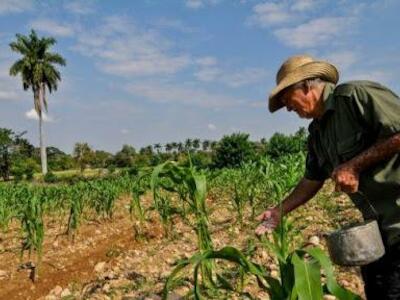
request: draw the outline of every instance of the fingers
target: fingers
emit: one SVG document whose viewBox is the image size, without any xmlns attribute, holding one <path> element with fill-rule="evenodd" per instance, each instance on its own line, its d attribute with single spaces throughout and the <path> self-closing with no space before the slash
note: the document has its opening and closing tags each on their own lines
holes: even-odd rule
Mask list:
<svg viewBox="0 0 400 300">
<path fill-rule="evenodd" d="M 271 212 L 270 210 L 266 210 L 266 211 L 262 213 L 262 214 L 257 217 L 256 218 L 257 221 L 262 221 L 270 217 L 271 217 Z"/>
<path fill-rule="evenodd" d="M 351 170 L 352 169 L 341 167 L 339 166 L 338 168 L 333 171 L 331 176 L 332 180 L 336 183 L 335 187 L 335 191 L 341 192 L 352 193 L 357 192 L 359 183 L 359 179 L 358 174 Z"/>
<path fill-rule="evenodd" d="M 274 228 L 278 225 L 272 222 L 265 221 L 255 229 L 255 233 L 258 235 L 262 235 L 266 233 L 267 232 L 272 232 Z"/>
<path fill-rule="evenodd" d="M 350 180 L 348 181 L 336 182 L 335 189 L 335 191 L 339 192 L 352 193 L 353 193 L 357 192 L 358 188 L 358 181 L 354 180 Z"/>
</svg>

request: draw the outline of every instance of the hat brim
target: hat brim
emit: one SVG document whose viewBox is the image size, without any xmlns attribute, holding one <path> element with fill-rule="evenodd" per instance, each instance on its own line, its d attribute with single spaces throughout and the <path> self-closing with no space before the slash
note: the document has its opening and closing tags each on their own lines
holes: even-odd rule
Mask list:
<svg viewBox="0 0 400 300">
<path fill-rule="evenodd" d="M 296 69 L 283 78 L 275 88 L 271 92 L 269 96 L 269 111 L 272 113 L 278 110 L 284 106 L 279 96 L 280 92 L 292 85 L 304 80 L 312 78 L 319 78 L 326 81 L 336 84 L 339 78 L 339 74 L 337 68 L 333 65 L 327 62 L 321 61 L 315 61 L 308 63 L 301 66 Z"/>
</svg>

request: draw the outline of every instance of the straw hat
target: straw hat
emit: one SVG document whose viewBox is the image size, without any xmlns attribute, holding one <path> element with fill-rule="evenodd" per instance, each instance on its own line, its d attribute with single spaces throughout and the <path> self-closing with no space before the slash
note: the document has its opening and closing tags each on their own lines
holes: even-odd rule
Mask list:
<svg viewBox="0 0 400 300">
<path fill-rule="evenodd" d="M 277 85 L 271 92 L 269 96 L 269 109 L 271 113 L 283 107 L 283 103 L 280 101 L 279 93 L 288 87 L 303 80 L 313 78 L 318 78 L 336 84 L 338 81 L 339 76 L 338 71 L 334 65 L 324 61 L 318 61 L 307 55 L 300 55 L 296 56 L 292 56 L 283 63 L 278 72 L 276 78 Z"/>
</svg>

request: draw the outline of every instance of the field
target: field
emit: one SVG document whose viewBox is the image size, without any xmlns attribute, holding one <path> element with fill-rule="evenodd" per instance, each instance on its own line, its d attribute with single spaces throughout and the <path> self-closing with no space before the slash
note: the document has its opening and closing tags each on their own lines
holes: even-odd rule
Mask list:
<svg viewBox="0 0 400 300">
<path fill-rule="evenodd" d="M 28 184 L 4 185 L 0 187 L 1 198 L 0 215 L 2 229 L 0 255 L 0 299 L 159 299 L 170 290 L 168 299 L 192 299 L 197 296 L 206 299 L 270 299 L 270 289 L 258 284 L 259 275 L 250 267 L 261 266 L 264 278 L 274 278 L 284 284 L 284 267 L 298 268 L 296 264 L 283 265 L 279 255 L 292 258 L 305 249 L 316 247 L 326 250 L 323 234 L 361 218 L 346 196 L 334 192 L 332 184 L 328 182 L 320 193 L 305 206 L 290 214 L 282 223 L 287 225 L 285 232 L 283 227 L 273 235 L 279 239 L 273 241 L 271 233 L 264 239 L 257 238 L 253 232 L 258 223 L 254 217 L 268 207 L 275 204 L 293 188 L 303 171 L 304 156 L 284 157 L 276 161 L 267 160 L 246 164 L 238 169 L 226 169 L 219 171 L 204 171 L 168 162 L 153 168 L 142 169 L 138 174 L 121 174 L 77 182 L 69 185 L 57 184 L 44 186 Z M 335 268 L 335 276 L 338 284 L 362 297 L 363 288 L 358 268 Z M 235 258 L 225 263 L 227 256 L 214 260 L 201 261 L 199 255 L 221 249 L 230 245 L 241 251 L 242 260 Z M 306 256 L 301 258 L 306 268 L 314 268 L 316 262 Z M 179 266 L 185 266 L 176 280 L 169 275 Z M 329 281 L 325 273 L 320 285 Z M 198 277 L 193 277 L 193 269 L 198 271 Z M 330 294 L 325 299 L 335 299 Z M 302 292 L 298 288 L 299 300 Z"/>
</svg>

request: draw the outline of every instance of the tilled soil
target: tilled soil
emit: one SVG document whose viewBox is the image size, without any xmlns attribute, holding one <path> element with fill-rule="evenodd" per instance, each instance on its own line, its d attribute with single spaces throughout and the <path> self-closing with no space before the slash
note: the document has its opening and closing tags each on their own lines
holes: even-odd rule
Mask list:
<svg viewBox="0 0 400 300">
<path fill-rule="evenodd" d="M 9 231 L 0 235 L 0 299 L 8 300 L 17 299 L 125 299 L 157 299 L 169 274 L 179 259 L 188 258 L 197 251 L 195 234 L 192 228 L 179 217 L 174 217 L 172 228 L 167 237 L 155 211 L 148 212 L 146 223 L 141 225 L 141 235 L 134 229 L 139 227 L 129 216 L 127 205 L 130 201 L 126 196 L 118 201 L 113 220 L 83 220 L 74 240 L 63 234 L 65 231 L 66 217 L 48 217 L 46 221 L 45 240 L 42 259 L 35 282 L 31 281 L 33 273 L 32 260 L 25 256 L 20 261 L 18 249 L 20 245 L 18 224 L 12 224 Z M 352 220 L 361 218 L 350 204 L 347 198 L 341 195 L 330 196 L 332 192 L 328 186 L 321 195 L 290 215 L 299 234 L 292 234 L 296 244 L 307 243 L 310 239 L 324 248 L 322 234 Z M 243 249 L 251 242 L 256 245 L 252 259 L 264 265 L 277 277 L 277 268 L 275 260 L 258 244 L 253 232 L 256 223 L 246 218 L 243 227 L 236 223 L 236 215 L 226 200 L 215 201 L 209 199 L 211 230 L 215 249 L 230 245 Z M 357 268 L 337 268 L 339 283 L 357 293 L 362 295 L 363 285 Z M 250 278 L 245 288 L 255 299 L 268 299 L 267 295 L 257 287 L 254 278 Z M 178 299 L 189 291 L 192 286 L 189 279 L 176 289 L 170 299 Z M 151 200 L 147 195 L 143 201 L 148 207 Z"/>
</svg>

